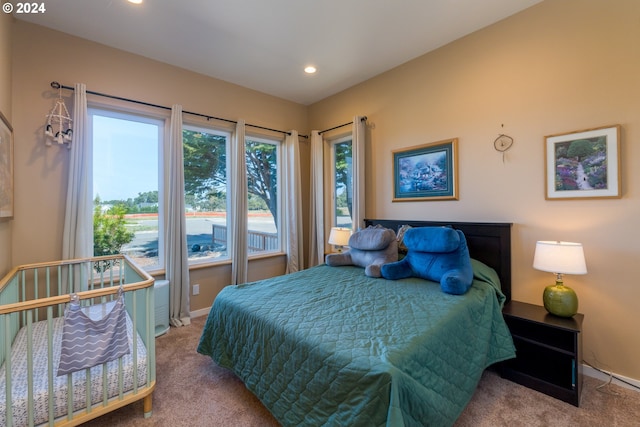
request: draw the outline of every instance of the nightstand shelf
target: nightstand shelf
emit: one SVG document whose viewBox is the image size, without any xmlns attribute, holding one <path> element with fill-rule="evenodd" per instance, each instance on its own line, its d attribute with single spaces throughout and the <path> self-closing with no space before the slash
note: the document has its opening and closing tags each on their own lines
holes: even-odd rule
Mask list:
<svg viewBox="0 0 640 427">
<path fill-rule="evenodd" d="M 503 315 L 512 335 L 516 349 L 516 358 L 502 363 L 501 372 L 503 377 L 579 407 L 581 388 L 582 384 L 581 343 L 582 314 L 577 314 L 571 318 L 562 318 L 549 314 L 543 307 L 511 300 L 503 309 Z"/>
</svg>

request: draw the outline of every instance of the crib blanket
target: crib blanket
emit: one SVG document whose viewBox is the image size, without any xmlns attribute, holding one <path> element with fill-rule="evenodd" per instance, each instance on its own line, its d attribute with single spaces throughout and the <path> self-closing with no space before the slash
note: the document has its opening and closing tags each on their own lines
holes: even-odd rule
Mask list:
<svg viewBox="0 0 640 427">
<path fill-rule="evenodd" d="M 32 324 L 33 338 L 33 395 L 35 411 L 33 423 L 37 425 L 47 421 L 49 414 L 49 380 L 52 379 L 53 388 L 52 407 L 55 418 L 66 416 L 68 408 L 69 389 L 67 375 L 55 376 L 60 358 L 64 317 L 53 319 L 53 368 L 50 374 L 47 347 L 47 321 L 40 321 Z M 11 349 L 12 403 L 15 426 L 28 426 L 28 402 L 27 335 L 26 330 L 24 326 L 17 334 Z M 105 381 L 108 399 L 119 394 L 119 382 L 123 381 L 123 393 L 134 389 L 134 369 L 133 350 L 122 358 L 122 379 L 119 378 L 118 370 L 119 360 L 108 361 L 106 377 L 103 372 L 103 365 L 94 366 L 90 371 L 90 385 L 91 405 L 102 401 Z M 87 404 L 86 369 L 72 374 L 73 412 L 85 408 Z M 137 387 L 144 386 L 147 381 L 147 351 L 141 338 L 136 331 L 137 343 Z M 0 425 L 7 425 L 6 414 L 6 386 L 5 363 L 0 369 Z M 130 348 L 133 348 L 133 323 L 127 314 L 126 319 L 127 337 Z"/>
</svg>

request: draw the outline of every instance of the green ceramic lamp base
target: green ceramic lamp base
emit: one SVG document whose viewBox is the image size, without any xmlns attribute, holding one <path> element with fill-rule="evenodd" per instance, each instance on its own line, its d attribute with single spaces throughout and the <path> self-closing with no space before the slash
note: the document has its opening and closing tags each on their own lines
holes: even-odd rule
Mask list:
<svg viewBox="0 0 640 427">
<path fill-rule="evenodd" d="M 578 309 L 578 299 L 576 293 L 571 288 L 564 286 L 562 280 L 557 280 L 555 285 L 551 285 L 546 287 L 543 294 L 543 301 L 545 309 L 550 313 L 562 317 L 571 317 L 577 313 Z"/>
</svg>

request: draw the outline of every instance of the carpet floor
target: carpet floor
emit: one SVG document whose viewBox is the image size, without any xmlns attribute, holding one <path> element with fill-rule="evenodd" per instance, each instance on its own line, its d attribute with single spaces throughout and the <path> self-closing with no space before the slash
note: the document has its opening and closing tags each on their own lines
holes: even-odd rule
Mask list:
<svg viewBox="0 0 640 427">
<path fill-rule="evenodd" d="M 216 365 L 210 358 L 196 353 L 196 348 L 206 317 L 199 317 L 192 320 L 192 325 L 180 328 L 171 328 L 168 333 L 156 339 L 157 381 L 153 396 L 153 415 L 145 420 L 143 416 L 142 402 L 137 402 L 84 424 L 91 427 L 132 426 L 185 426 L 266 427 L 279 425 L 270 413 L 233 373 Z M 601 426 L 624 427 L 640 426 L 640 393 L 614 385 L 601 386 L 602 381 L 585 376 L 580 408 L 576 407 L 501 378 L 494 372 L 486 370 L 472 399 L 456 423 L 454 427 L 581 426 Z"/>
</svg>

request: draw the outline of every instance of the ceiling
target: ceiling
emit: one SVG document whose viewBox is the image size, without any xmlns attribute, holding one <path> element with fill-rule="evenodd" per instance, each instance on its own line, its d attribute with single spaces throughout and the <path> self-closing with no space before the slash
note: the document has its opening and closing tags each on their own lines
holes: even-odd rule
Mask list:
<svg viewBox="0 0 640 427">
<path fill-rule="evenodd" d="M 15 14 L 16 18 L 41 25 L 292 101 L 308 105 L 350 87 L 540 2 L 536 0 L 148 0 L 137 6 L 124 0 L 57 0 L 46 2 L 46 12 L 37 14 Z M 303 67 L 314 64 L 318 71 L 313 75 L 304 74 Z"/>
</svg>

